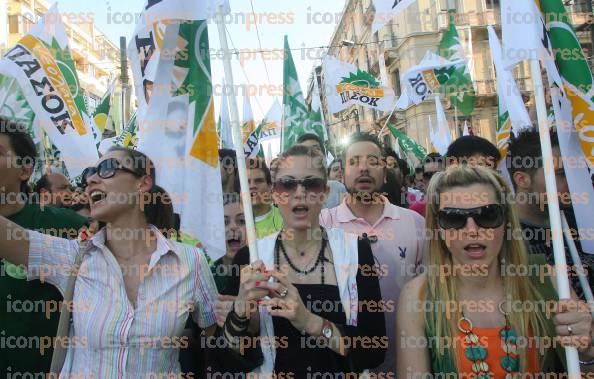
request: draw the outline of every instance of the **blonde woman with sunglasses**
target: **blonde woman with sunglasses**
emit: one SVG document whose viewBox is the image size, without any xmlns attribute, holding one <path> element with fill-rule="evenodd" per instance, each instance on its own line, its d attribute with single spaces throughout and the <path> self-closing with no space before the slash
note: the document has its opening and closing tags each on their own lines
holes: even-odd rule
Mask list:
<svg viewBox="0 0 594 379">
<path fill-rule="evenodd" d="M 587 306 L 576 300 L 558 301 L 554 278 L 538 273 L 554 271 L 545 262 L 543 257 L 528 257 L 523 240 L 513 238 L 520 227 L 509 189 L 502 178 L 491 170 L 480 167 L 457 166 L 435 175 L 428 186 L 427 230 L 432 234 L 429 244 L 428 264 L 424 274 L 408 283 L 402 293 L 398 308 L 397 325 L 399 340 L 397 354 L 398 377 L 404 378 L 411 374 L 456 374 L 460 377 L 493 378 L 508 378 L 520 373 L 536 373 L 564 372 L 562 343 L 578 347 L 583 372 L 592 372 L 594 360 L 591 332 L 592 319 Z"/>
</svg>

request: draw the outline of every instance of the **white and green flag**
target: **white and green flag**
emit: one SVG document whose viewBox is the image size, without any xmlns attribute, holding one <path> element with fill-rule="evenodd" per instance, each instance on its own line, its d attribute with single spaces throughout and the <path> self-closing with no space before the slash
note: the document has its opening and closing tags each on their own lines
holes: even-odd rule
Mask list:
<svg viewBox="0 0 594 379">
<path fill-rule="evenodd" d="M 409 103 L 418 104 L 428 99 L 433 94 L 437 92 L 446 90 L 446 86 L 455 85 L 457 75 L 467 65 L 467 61 L 463 59 L 459 59 L 451 61 L 440 57 L 428 51 L 424 58 L 419 65 L 412 67 L 401 79 L 403 93 L 398 103 L 403 103 L 402 96 L 406 96 L 409 100 L 404 103 Z"/>
<path fill-rule="evenodd" d="M 19 85 L 16 81 L 16 79 L 2 75 L 0 75 L 0 115 L 4 117 L 24 125 L 31 129 L 35 115 L 28 102 Z"/>
<path fill-rule="evenodd" d="M 129 48 L 137 93 L 142 99 L 138 110 L 139 140 L 138 150 L 142 151 L 152 158 L 158 172 L 157 181 L 171 195 L 175 212 L 180 214 L 180 227 L 183 234 L 197 240 L 211 259 L 216 260 L 225 254 L 223 210 L 218 199 L 222 199 L 222 191 L 218 154 L 219 142 L 216 130 L 207 19 L 211 14 L 207 12 L 184 13 L 182 19 L 171 19 L 166 6 L 164 13 L 156 15 L 157 21 L 170 20 L 166 24 L 157 22 L 148 28 L 143 19 Z M 161 2 L 173 5 L 180 1 L 164 0 Z M 219 0 L 209 0 L 210 4 L 219 3 Z M 161 29 L 160 35 L 152 32 Z M 168 59 L 172 55 L 176 59 Z"/>
<path fill-rule="evenodd" d="M 263 127 L 263 123 L 261 123 L 256 127 L 250 100 L 246 89 L 244 97 L 243 120 L 241 131 L 245 157 L 248 158 L 255 158 L 260 152 L 260 135 Z"/>
<path fill-rule="evenodd" d="M 401 152 L 405 154 L 412 154 L 420 161 L 424 159 L 428 152 L 420 145 L 401 131 L 392 125 L 388 125 L 391 132 L 397 141 Z"/>
<path fill-rule="evenodd" d="M 432 145 L 436 148 L 440 155 L 445 156 L 447 152 L 449 146 L 452 142 L 452 139 L 447 119 L 439 96 L 435 95 L 435 100 L 437 119 L 437 130 L 433 130 L 433 127 L 430 128 L 430 138 Z"/>
<path fill-rule="evenodd" d="M 375 33 L 379 30 L 385 25 L 392 19 L 405 10 L 405 9 L 418 0 L 373 0 L 373 4 L 375 9 L 375 13 L 374 18 L 372 25 L 372 33 Z"/>
<path fill-rule="evenodd" d="M 285 36 L 284 43 L 284 50 L 285 54 L 284 65 L 283 98 L 282 140 L 281 145 L 282 152 L 296 144 L 300 136 L 311 133 L 319 136 L 321 140 L 324 140 L 326 133 L 324 125 L 321 121 L 321 114 L 311 114 L 305 103 L 293 58 L 290 50 L 287 36 Z"/>
<path fill-rule="evenodd" d="M 223 92 L 221 98 L 221 107 L 219 113 L 219 118 L 217 124 L 217 132 L 219 136 L 220 142 L 220 147 L 224 149 L 234 149 L 229 111 L 228 101 L 228 97 L 225 90 L 226 87 L 223 81 L 222 89 L 223 87 Z"/>
<path fill-rule="evenodd" d="M 326 56 L 323 62 L 323 66 L 325 82 L 325 95 L 327 100 L 330 113 L 337 113 L 353 105 L 357 105 L 384 112 L 390 112 L 394 106 L 395 100 L 395 96 L 393 90 L 381 82 L 368 72 L 359 69 L 355 66 L 349 63 L 341 61 L 331 56 Z"/>
<path fill-rule="evenodd" d="M 476 97 L 475 91 L 469 69 L 468 64 L 458 68 L 452 76 L 446 87 L 446 91 L 450 98 L 452 105 L 458 109 L 462 114 L 467 116 L 471 114 L 474 109 Z M 465 60 L 465 53 L 461 41 L 454 22 L 454 17 L 450 13 L 450 26 L 443 36 L 438 49 L 438 55 L 449 60 Z"/>
<path fill-rule="evenodd" d="M 104 133 L 106 129 L 114 130 L 114 123 L 111 117 L 111 108 L 112 100 L 114 97 L 113 95 L 116 83 L 115 84 L 115 80 L 109 87 L 104 95 L 101 100 L 99 104 L 95 109 L 92 115 L 93 120 L 95 124 L 101 133 Z"/>
<path fill-rule="evenodd" d="M 81 174 L 83 169 L 95 163 L 98 158 L 97 150 L 90 128 L 90 118 L 87 111 L 83 94 L 69 47 L 67 33 L 55 4 L 44 16 L 13 48 L 9 50 L 0 62 L 0 74 L 16 79 L 29 106 L 35 115 L 36 120 L 60 152 L 60 156 L 66 165 L 69 176 L 73 178 Z"/>
</svg>

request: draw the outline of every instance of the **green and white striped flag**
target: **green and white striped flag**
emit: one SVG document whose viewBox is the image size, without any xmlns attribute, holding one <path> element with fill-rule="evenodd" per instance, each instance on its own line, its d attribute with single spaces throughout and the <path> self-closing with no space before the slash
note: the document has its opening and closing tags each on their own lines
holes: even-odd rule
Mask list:
<svg viewBox="0 0 594 379">
<path fill-rule="evenodd" d="M 296 144 L 300 136 L 311 133 L 318 135 L 322 141 L 326 136 L 325 127 L 321 120 L 321 113 L 317 113 L 311 114 L 306 105 L 299 81 L 298 76 L 292 55 L 290 50 L 287 36 L 285 36 L 284 43 L 284 57 L 285 55 L 284 66 L 283 102 L 282 137 L 281 148 L 284 151 Z"/>
<path fill-rule="evenodd" d="M 32 126 L 35 115 L 16 80 L 13 78 L 2 75 L 0 75 L 0 115 L 9 119 L 20 123 L 27 126 L 32 131 Z"/>
<path fill-rule="evenodd" d="M 450 99 L 453 105 L 463 114 L 467 116 L 471 114 L 474 109 L 476 96 L 471 76 L 467 64 L 457 68 L 455 72 L 451 77 L 449 81 L 445 86 L 446 94 L 451 95 Z M 454 22 L 454 17 L 450 13 L 450 26 L 443 36 L 438 49 L 438 54 L 442 57 L 448 60 L 461 60 L 465 59 L 464 50 Z"/>
<path fill-rule="evenodd" d="M 389 128 L 393 136 L 395 137 L 402 152 L 407 155 L 411 152 L 418 160 L 423 160 L 427 154 L 426 150 L 412 139 L 392 125 L 389 125 Z"/>
</svg>

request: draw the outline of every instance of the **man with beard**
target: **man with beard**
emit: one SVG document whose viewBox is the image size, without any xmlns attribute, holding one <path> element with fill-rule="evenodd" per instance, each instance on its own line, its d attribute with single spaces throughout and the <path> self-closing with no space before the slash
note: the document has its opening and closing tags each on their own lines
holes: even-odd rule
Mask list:
<svg viewBox="0 0 594 379">
<path fill-rule="evenodd" d="M 384 363 L 372 371 L 384 377 L 395 377 L 396 364 L 395 349 L 398 340 L 395 334 L 396 308 L 401 288 L 419 273 L 425 250 L 425 219 L 415 212 L 392 204 L 380 193 L 386 180 L 386 164 L 381 145 L 375 136 L 367 133 L 358 133 L 350 138 L 350 142 L 343 152 L 344 172 L 344 182 L 349 193 L 337 208 L 323 210 L 320 217 L 321 225 L 328 227 L 341 228 L 348 232 L 357 234 L 370 240 L 374 257 L 378 270 L 388 337 L 388 349 Z"/>
</svg>

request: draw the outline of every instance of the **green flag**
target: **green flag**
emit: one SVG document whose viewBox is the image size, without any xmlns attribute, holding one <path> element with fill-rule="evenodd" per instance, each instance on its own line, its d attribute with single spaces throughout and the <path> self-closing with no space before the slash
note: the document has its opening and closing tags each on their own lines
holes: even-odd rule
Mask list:
<svg viewBox="0 0 594 379">
<path fill-rule="evenodd" d="M 427 154 L 426 150 L 420 145 L 406 135 L 402 132 L 392 125 L 389 125 L 389 128 L 392 134 L 397 140 L 399 145 L 402 152 L 406 154 L 411 153 L 415 155 L 419 160 L 423 160 Z"/>
<path fill-rule="evenodd" d="M 111 108 L 111 104 L 112 96 L 115 86 L 115 81 L 108 89 L 98 106 L 96 108 L 92 115 L 95 124 L 101 133 L 103 133 L 111 120 L 109 118 Z"/>
<path fill-rule="evenodd" d="M 0 75 L 0 115 L 24 125 L 31 129 L 35 115 L 16 80 L 10 77 Z"/>
<path fill-rule="evenodd" d="M 476 96 L 467 64 L 457 68 L 451 78 L 446 84 L 446 92 L 451 95 L 450 99 L 455 107 L 463 114 L 467 116 L 471 114 L 474 109 Z M 463 48 L 454 21 L 454 17 L 450 13 L 450 28 L 444 33 L 438 49 L 438 54 L 443 57 L 449 60 L 453 60 L 464 59 Z"/>
<path fill-rule="evenodd" d="M 325 129 L 321 119 L 321 113 L 319 116 L 310 114 L 304 99 L 293 58 L 290 50 L 287 36 L 285 36 L 284 43 L 284 71 L 283 94 L 282 142 L 281 146 L 283 151 L 296 144 L 300 136 L 311 133 L 318 135 L 323 142 L 325 139 Z"/>
</svg>

